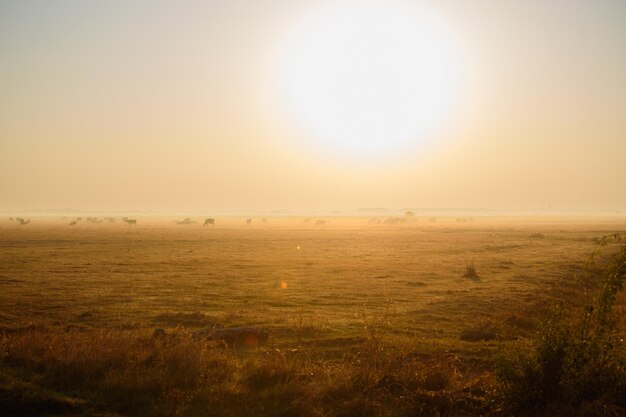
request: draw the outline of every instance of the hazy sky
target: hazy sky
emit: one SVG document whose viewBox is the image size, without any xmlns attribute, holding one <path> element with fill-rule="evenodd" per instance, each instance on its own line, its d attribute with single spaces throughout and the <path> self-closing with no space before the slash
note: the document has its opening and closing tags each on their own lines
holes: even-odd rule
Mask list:
<svg viewBox="0 0 626 417">
<path fill-rule="evenodd" d="M 54 1 L 4 0 L 0 2 L 0 209 L 63 208 L 118 210 L 191 210 L 348 209 L 360 207 L 479 207 L 527 209 L 551 205 L 556 208 L 626 209 L 626 2 L 622 0 L 529 0 L 448 0 L 416 2 L 427 12 L 417 26 L 434 18 L 446 28 L 449 42 L 435 43 L 435 56 L 455 53 L 454 69 L 454 90 L 435 126 L 412 136 L 411 140 L 394 142 L 392 126 L 389 140 L 375 138 L 384 149 L 359 157 L 366 141 L 320 136 L 341 128 L 328 121 L 312 128 L 293 112 L 303 111 L 314 120 L 329 108 L 323 100 L 311 108 L 306 95 L 290 101 L 284 97 L 325 91 L 306 78 L 354 71 L 355 79 L 345 80 L 358 91 L 386 95 L 375 86 L 359 84 L 360 71 L 345 68 L 352 51 L 337 52 L 337 69 L 323 58 L 332 43 L 299 48 L 293 39 L 318 39 L 316 30 L 330 25 L 316 15 L 320 0 L 141 1 Z M 371 49 L 368 36 L 351 41 L 387 67 L 396 79 L 416 73 L 410 97 L 430 97 L 426 103 L 438 102 L 438 91 L 428 72 L 397 70 L 386 50 Z M 433 118 L 422 103 L 409 116 L 388 125 L 416 127 Z M 361 2 L 346 2 L 342 13 L 358 16 Z M 288 60 L 312 67 L 307 59 L 320 61 L 309 73 Z M 367 124 L 372 115 L 362 114 L 367 132 L 381 136 Z M 428 96 L 418 94 L 420 86 L 435 86 Z M 349 105 L 358 125 L 361 108 Z M 386 39 L 385 26 L 378 26 L 377 38 Z M 285 87 L 283 77 L 291 80 L 297 87 Z M 398 81 L 398 95 L 406 83 Z"/>
</svg>

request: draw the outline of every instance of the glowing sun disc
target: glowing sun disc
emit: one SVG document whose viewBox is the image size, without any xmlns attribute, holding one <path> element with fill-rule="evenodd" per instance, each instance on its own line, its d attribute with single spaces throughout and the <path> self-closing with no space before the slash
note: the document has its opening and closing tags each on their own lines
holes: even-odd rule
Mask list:
<svg viewBox="0 0 626 417">
<path fill-rule="evenodd" d="M 414 142 L 422 142 L 444 120 L 458 94 L 460 55 L 451 33 L 439 17 L 428 10 L 400 1 L 361 1 L 351 2 L 329 3 L 312 10 L 293 26 L 282 51 L 280 70 L 278 74 L 284 105 L 303 130 L 326 148 L 353 156 L 370 156 L 405 147 Z"/>
</svg>

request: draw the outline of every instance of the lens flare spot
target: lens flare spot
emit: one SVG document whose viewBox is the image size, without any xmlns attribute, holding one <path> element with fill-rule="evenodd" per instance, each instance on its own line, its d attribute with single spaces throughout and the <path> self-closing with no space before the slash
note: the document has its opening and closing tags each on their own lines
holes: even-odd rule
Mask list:
<svg viewBox="0 0 626 417">
<path fill-rule="evenodd" d="M 285 281 L 281 281 L 280 286 L 281 289 L 287 289 L 288 287 L 288 283 Z"/>
</svg>

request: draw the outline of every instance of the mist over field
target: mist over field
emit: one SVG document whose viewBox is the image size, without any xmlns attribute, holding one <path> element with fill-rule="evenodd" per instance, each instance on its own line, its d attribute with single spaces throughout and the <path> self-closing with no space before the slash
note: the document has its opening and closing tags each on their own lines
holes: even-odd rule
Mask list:
<svg viewBox="0 0 626 417">
<path fill-rule="evenodd" d="M 280 0 L 83 2 L 79 1 L 5 0 L 0 7 L 0 417 L 202 417 L 206 416 L 329 417 L 489 416 L 614 417 L 626 415 L 626 192 L 626 122 L 626 2 L 573 0 L 545 2 L 441 0 Z"/>
</svg>

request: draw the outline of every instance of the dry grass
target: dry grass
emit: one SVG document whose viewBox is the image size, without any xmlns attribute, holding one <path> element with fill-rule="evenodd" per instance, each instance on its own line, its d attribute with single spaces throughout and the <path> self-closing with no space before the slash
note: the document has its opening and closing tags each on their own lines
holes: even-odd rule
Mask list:
<svg viewBox="0 0 626 417">
<path fill-rule="evenodd" d="M 67 225 L 56 220 L 36 221 L 24 227 L 0 224 L 0 409 L 18 406 L 21 414 L 112 415 L 147 416 L 182 415 L 300 415 L 323 416 L 481 415 L 497 412 L 489 399 L 494 390 L 493 354 L 534 335 L 541 308 L 558 293 L 574 299 L 581 296 L 579 281 L 573 279 L 593 248 L 593 238 L 620 229 L 621 222 L 570 222 L 530 219 L 480 219 L 470 224 L 459 224 L 454 219 L 386 225 L 361 219 L 335 219 L 321 227 L 294 219 L 274 219 L 245 226 L 245 219 L 217 219 L 215 228 L 173 224 L 170 219 L 140 219 L 135 227 L 119 223 Z M 267 345 L 247 350 L 225 349 L 221 344 L 192 337 L 194 330 L 216 326 L 258 326 L 272 333 Z M 470 258 L 480 265 L 482 281 L 463 278 L 464 260 Z M 152 338 L 154 328 L 165 328 L 166 337 Z M 546 235 L 541 239 L 528 239 L 534 232 Z"/>
<path fill-rule="evenodd" d="M 98 404 L 105 404 L 108 412 L 138 416 L 197 415 L 413 415 L 418 408 L 429 415 L 440 413 L 448 415 L 478 412 L 484 405 L 483 396 L 490 383 L 481 371 L 462 364 L 453 356 L 443 357 L 413 356 L 372 350 L 372 341 L 368 340 L 358 347 L 353 357 L 338 361 L 328 361 L 311 350 L 260 350 L 251 355 L 223 349 L 205 340 L 196 339 L 184 332 L 162 339 L 148 337 L 137 331 L 93 331 L 78 333 L 40 329 L 35 331 L 16 332 L 2 337 L 0 344 L 5 382 L 2 389 L 8 392 L 6 378 L 35 381 L 39 388 L 39 402 L 50 403 L 50 398 L 42 396 L 41 392 L 64 393 L 67 403 L 73 405 L 64 411 L 90 415 L 100 412 Z M 5 397 L 0 397 L 0 405 L 7 406 Z"/>
<path fill-rule="evenodd" d="M 471 279 L 475 281 L 479 281 L 480 279 L 473 261 L 469 262 L 468 262 L 466 266 L 466 270 L 463 276 L 467 278 Z"/>
</svg>

